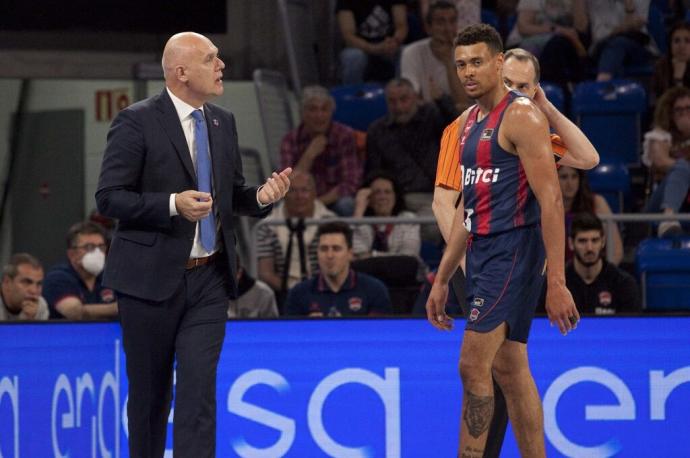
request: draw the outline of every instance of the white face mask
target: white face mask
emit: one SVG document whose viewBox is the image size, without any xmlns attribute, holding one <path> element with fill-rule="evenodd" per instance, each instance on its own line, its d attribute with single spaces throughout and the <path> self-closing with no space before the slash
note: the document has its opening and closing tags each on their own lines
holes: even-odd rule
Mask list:
<svg viewBox="0 0 690 458">
<path fill-rule="evenodd" d="M 102 272 L 104 267 L 105 261 L 105 254 L 99 249 L 94 249 L 84 255 L 81 262 L 84 269 L 92 275 L 96 276 Z"/>
</svg>

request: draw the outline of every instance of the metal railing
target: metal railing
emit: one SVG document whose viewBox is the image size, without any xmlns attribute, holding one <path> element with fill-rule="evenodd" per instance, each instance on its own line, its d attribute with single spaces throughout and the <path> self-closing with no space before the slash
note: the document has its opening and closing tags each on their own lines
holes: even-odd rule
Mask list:
<svg viewBox="0 0 690 458">
<path fill-rule="evenodd" d="M 315 225 L 324 224 L 335 220 L 354 225 L 371 224 L 436 224 L 436 219 L 430 216 L 418 217 L 368 217 L 328 218 L 316 219 L 308 218 L 304 220 L 305 225 Z M 658 213 L 650 213 L 628 214 L 619 214 L 597 215 L 603 222 L 652 222 L 673 220 L 690 222 L 690 214 L 679 214 L 669 215 Z M 286 224 L 284 219 L 260 220 L 250 229 L 250 244 L 248 248 L 249 262 L 248 269 L 251 275 L 256 277 L 258 270 L 257 247 L 257 232 L 261 226 L 278 226 Z M 607 241 L 613 239 L 613 224 L 603 224 Z M 611 259 L 614 254 L 614 243 L 606 243 L 606 259 Z"/>
<path fill-rule="evenodd" d="M 348 224 L 358 225 L 369 224 L 436 224 L 436 220 L 433 216 L 419 217 L 408 217 L 402 218 L 393 216 L 391 217 L 365 217 L 357 218 L 353 217 L 323 218 L 318 219 L 308 218 L 304 220 L 305 225 L 318 225 L 336 221 L 344 222 Z M 259 220 L 251 229 L 250 234 L 250 246 L 248 250 L 249 260 L 249 273 L 256 278 L 258 269 L 257 248 L 257 232 L 261 226 L 278 226 L 286 224 L 284 219 L 266 220 Z"/>
<path fill-rule="evenodd" d="M 690 222 L 690 214 L 674 214 L 670 215 L 659 213 L 623 213 L 617 214 L 611 213 L 613 214 L 597 215 L 600 220 L 605 223 L 610 222 L 640 222 L 645 223 L 663 221 L 686 221 Z M 603 224 L 607 242 L 606 246 L 606 255 L 607 259 L 612 259 L 614 255 L 614 243 L 607 243 L 613 239 L 613 225 L 609 224 Z"/>
</svg>

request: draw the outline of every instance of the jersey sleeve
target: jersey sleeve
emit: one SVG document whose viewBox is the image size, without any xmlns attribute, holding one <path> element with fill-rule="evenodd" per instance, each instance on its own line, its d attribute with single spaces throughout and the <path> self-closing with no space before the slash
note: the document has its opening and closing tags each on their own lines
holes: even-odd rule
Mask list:
<svg viewBox="0 0 690 458">
<path fill-rule="evenodd" d="M 562 158 L 568 154 L 568 151 L 560 136 L 554 133 L 550 134 L 552 149 L 556 163 L 558 163 Z"/>
<path fill-rule="evenodd" d="M 460 118 L 458 118 L 445 128 L 442 136 L 437 167 L 435 185 L 444 187 L 450 189 L 460 191 L 460 181 L 461 171 L 460 173 L 459 128 Z"/>
</svg>

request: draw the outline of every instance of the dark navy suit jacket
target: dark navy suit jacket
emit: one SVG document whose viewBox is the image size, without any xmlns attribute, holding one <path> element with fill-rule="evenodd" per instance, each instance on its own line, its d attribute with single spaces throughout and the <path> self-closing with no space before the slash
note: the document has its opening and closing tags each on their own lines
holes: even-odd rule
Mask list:
<svg viewBox="0 0 690 458">
<path fill-rule="evenodd" d="M 107 258 L 103 283 L 119 292 L 146 300 L 160 301 L 168 299 L 180 285 L 191 250 L 195 233 L 195 223 L 187 220 L 180 215 L 171 217 L 169 211 L 169 194 L 197 188 L 197 180 L 190 153 L 177 112 L 165 88 L 161 94 L 134 104 L 120 112 L 114 120 L 109 131 L 96 196 L 98 209 L 101 214 L 118 219 L 118 223 Z M 213 172 L 214 208 L 220 222 L 220 235 L 229 269 L 228 282 L 230 296 L 235 295 L 235 237 L 233 227 L 233 215 L 266 216 L 272 206 L 261 208 L 256 199 L 257 188 L 246 186 L 243 176 L 235 122 L 232 113 L 218 106 L 206 103 L 204 107 L 208 130 Z"/>
</svg>

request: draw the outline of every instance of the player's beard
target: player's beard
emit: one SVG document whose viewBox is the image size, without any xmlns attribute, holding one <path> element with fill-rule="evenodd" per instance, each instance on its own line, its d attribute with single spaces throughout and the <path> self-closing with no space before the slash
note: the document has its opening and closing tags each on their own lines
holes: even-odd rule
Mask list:
<svg viewBox="0 0 690 458">
<path fill-rule="evenodd" d="M 576 250 L 574 253 L 574 255 L 581 264 L 585 267 L 589 268 L 597 264 L 602 257 L 602 254 L 603 250 L 601 250 L 598 255 L 594 257 L 592 261 L 589 261 L 585 260 L 585 257 L 580 255 Z"/>
</svg>

